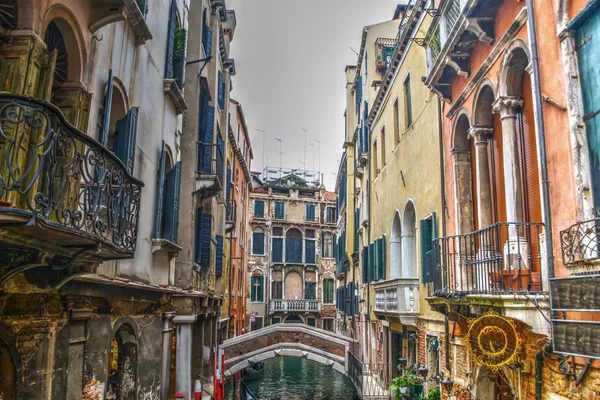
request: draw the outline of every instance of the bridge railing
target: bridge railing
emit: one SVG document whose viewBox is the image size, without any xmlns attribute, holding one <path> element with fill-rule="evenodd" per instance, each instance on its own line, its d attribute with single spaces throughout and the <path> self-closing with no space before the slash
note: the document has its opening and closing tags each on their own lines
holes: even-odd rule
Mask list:
<svg viewBox="0 0 600 400">
<path fill-rule="evenodd" d="M 271 300 L 271 306 L 270 308 L 272 312 L 285 312 L 289 311 L 312 312 L 321 312 L 321 301 L 317 300 L 280 300 Z"/>
<path fill-rule="evenodd" d="M 353 353 L 348 353 L 348 376 L 350 380 L 354 385 L 361 398 L 367 398 L 374 397 L 378 398 L 383 397 L 388 398 L 391 393 L 389 388 L 391 384 L 390 363 L 362 363 Z"/>
</svg>

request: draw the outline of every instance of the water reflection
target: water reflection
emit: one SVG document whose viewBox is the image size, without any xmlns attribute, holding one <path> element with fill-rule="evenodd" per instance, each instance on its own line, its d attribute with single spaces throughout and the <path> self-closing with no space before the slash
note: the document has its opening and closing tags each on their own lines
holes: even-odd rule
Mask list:
<svg viewBox="0 0 600 400">
<path fill-rule="evenodd" d="M 351 382 L 344 376 L 336 372 L 331 368 L 305 359 L 288 357 L 278 357 L 265 361 L 265 372 L 263 376 L 255 380 L 247 382 L 248 388 L 262 400 L 355 400 L 359 399 Z M 233 385 L 228 384 L 227 400 L 233 400 Z"/>
</svg>

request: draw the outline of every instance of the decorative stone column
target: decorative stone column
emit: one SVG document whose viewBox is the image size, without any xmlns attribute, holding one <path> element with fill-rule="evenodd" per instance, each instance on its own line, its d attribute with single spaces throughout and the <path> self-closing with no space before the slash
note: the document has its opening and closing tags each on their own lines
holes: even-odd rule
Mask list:
<svg viewBox="0 0 600 400">
<path fill-rule="evenodd" d="M 469 131 L 469 135 L 474 141 L 476 157 L 475 161 L 476 165 L 477 198 L 478 222 L 479 229 L 486 228 L 492 224 L 492 211 L 491 204 L 492 200 L 490 175 L 488 159 L 488 143 L 493 134 L 493 127 L 473 126 Z"/>
<path fill-rule="evenodd" d="M 163 315 L 162 340 L 162 351 L 163 355 L 162 359 L 161 382 L 160 400 L 168 400 L 170 387 L 170 370 L 171 364 L 172 342 L 172 321 L 175 316 L 175 312 L 165 312 Z"/>
<path fill-rule="evenodd" d="M 522 191 L 521 173 L 520 169 L 516 123 L 517 119 L 516 114 L 517 108 L 523 107 L 523 101 L 519 98 L 508 96 L 504 96 L 497 99 L 493 104 L 493 111 L 499 114 L 502 122 L 503 154 L 503 164 L 505 187 L 505 193 L 506 209 L 508 222 L 523 222 Z M 519 236 L 515 227 L 510 233 L 513 238 Z"/>
<path fill-rule="evenodd" d="M 527 289 L 530 276 L 529 256 L 530 250 L 522 229 L 515 223 L 524 222 L 522 197 L 523 193 L 523 183 L 521 179 L 521 169 L 518 146 L 519 139 L 517 129 L 517 110 L 523 106 L 523 100 L 509 95 L 498 98 L 493 105 L 493 111 L 499 114 L 502 122 L 503 154 L 503 164 L 505 188 L 505 198 L 507 219 L 514 224 L 508 225 L 508 236 L 507 241 L 504 245 L 503 270 L 505 289 L 518 291 Z"/>
<path fill-rule="evenodd" d="M 191 400 L 193 384 L 192 369 L 192 350 L 193 336 L 192 325 L 196 320 L 196 315 L 184 315 L 180 316 L 175 316 L 173 320 L 177 327 L 176 369 L 176 391 L 183 394 L 185 400 Z"/>
<path fill-rule="evenodd" d="M 83 380 L 85 357 L 85 347 L 87 339 L 86 325 L 92 314 L 90 310 L 72 310 L 70 318 L 68 358 L 66 400 L 81 400 L 84 385 Z"/>
<path fill-rule="evenodd" d="M 474 204 L 472 196 L 471 183 L 471 170 L 470 149 L 466 148 L 453 148 L 452 155 L 454 175 L 455 194 L 456 198 L 455 202 L 457 219 L 457 233 L 462 234 L 472 232 L 474 226 L 472 205 Z"/>
</svg>

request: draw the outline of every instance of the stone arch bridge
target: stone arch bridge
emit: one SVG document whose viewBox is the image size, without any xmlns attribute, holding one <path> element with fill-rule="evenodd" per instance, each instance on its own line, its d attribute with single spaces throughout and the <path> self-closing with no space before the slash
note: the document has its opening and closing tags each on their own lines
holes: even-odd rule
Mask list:
<svg viewBox="0 0 600 400">
<path fill-rule="evenodd" d="M 350 347 L 358 342 L 354 339 L 338 336 L 330 332 L 304 324 L 292 323 L 282 323 L 269 326 L 232 339 L 227 340 L 220 346 L 225 376 L 230 376 L 257 362 L 281 356 L 305 358 L 330 367 L 347 376 Z"/>
</svg>

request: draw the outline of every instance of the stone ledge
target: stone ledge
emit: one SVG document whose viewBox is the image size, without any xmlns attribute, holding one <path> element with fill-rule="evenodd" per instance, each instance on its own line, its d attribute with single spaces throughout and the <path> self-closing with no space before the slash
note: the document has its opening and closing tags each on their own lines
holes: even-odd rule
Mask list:
<svg viewBox="0 0 600 400">
<path fill-rule="evenodd" d="M 180 114 L 189 108 L 185 100 L 181 91 L 177 85 L 176 81 L 173 79 L 164 79 L 164 93 L 168 95 L 168 96 L 172 101 L 175 107 L 177 114 Z"/>
</svg>

